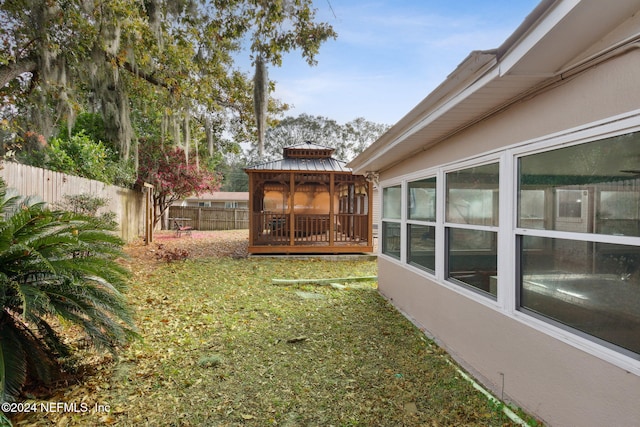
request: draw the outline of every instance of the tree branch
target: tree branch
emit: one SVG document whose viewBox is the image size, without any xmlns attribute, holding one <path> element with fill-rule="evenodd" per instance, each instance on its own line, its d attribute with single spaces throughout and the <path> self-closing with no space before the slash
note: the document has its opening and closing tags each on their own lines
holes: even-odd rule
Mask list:
<svg viewBox="0 0 640 427">
<path fill-rule="evenodd" d="M 174 87 L 150 74 L 144 72 L 139 69 L 135 68 L 130 62 L 126 61 L 123 62 L 119 61 L 115 61 L 120 65 L 126 70 L 138 77 L 139 77 L 155 86 L 163 87 L 173 93 Z M 115 60 L 115 58 L 105 53 L 108 61 L 111 59 Z"/>
<path fill-rule="evenodd" d="M 29 57 L 13 62 L 5 66 L 0 66 L 0 88 L 4 87 L 4 86 L 24 73 L 36 71 L 37 67 L 37 62 L 33 59 Z"/>
<path fill-rule="evenodd" d="M 130 62 L 126 61 L 119 61 L 114 57 L 106 54 L 108 61 L 112 60 L 114 61 L 127 71 L 153 85 L 167 89 L 171 93 L 173 94 L 175 90 L 175 87 L 160 79 L 153 75 L 153 73 L 149 74 L 134 67 Z M 227 108 L 238 109 L 239 107 L 230 102 L 227 101 L 220 98 L 215 98 L 215 102 L 221 106 Z"/>
</svg>

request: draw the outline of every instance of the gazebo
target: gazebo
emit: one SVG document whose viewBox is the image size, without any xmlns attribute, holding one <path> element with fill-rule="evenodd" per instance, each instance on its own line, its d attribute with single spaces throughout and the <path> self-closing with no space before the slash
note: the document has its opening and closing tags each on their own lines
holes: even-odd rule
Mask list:
<svg viewBox="0 0 640 427">
<path fill-rule="evenodd" d="M 361 175 L 354 175 L 345 163 L 332 157 L 334 149 L 307 142 L 284 148 L 283 159 L 254 165 L 244 170 L 249 176 L 249 253 L 255 254 L 266 253 L 292 254 L 297 253 L 360 253 L 373 251 L 372 234 L 372 184 Z"/>
</svg>

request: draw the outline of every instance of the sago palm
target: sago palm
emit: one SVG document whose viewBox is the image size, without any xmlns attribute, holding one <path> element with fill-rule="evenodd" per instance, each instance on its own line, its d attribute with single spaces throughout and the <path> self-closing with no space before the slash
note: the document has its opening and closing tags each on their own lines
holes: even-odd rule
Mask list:
<svg viewBox="0 0 640 427">
<path fill-rule="evenodd" d="M 17 197 L 8 197 L 4 183 L 0 182 L 0 402 L 16 399 L 27 378 L 45 382 L 53 378 L 60 368 L 59 359 L 69 354 L 69 347 L 64 344 L 58 327 L 60 323 L 77 325 L 96 348 L 114 351 L 135 334 L 132 317 L 123 294 L 129 271 L 116 261 L 122 254 L 122 241 L 101 222 L 90 217 L 67 212 L 48 210 L 44 204 Z"/>
</svg>

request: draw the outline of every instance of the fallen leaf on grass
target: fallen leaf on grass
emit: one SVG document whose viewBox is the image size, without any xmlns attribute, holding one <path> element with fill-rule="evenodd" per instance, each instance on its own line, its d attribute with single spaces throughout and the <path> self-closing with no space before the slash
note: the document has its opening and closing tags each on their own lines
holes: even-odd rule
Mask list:
<svg viewBox="0 0 640 427">
<path fill-rule="evenodd" d="M 166 245 L 184 245 L 191 255 L 185 263 L 160 263 L 143 246 L 129 248 L 133 276 L 127 297 L 135 311 L 142 338 L 123 350 L 120 362 L 103 364 L 100 359 L 83 358 L 83 363 L 95 369 L 76 383 L 63 384 L 52 401 L 73 402 L 82 398 L 111 405 L 111 414 L 93 414 L 94 418 L 72 419 L 65 413 L 23 415 L 37 425 L 60 425 L 78 427 L 99 423 L 102 415 L 107 425 L 114 416 L 116 425 L 261 425 L 402 425 L 406 427 L 455 425 L 510 426 L 503 416 L 487 406 L 486 399 L 465 382 L 456 380 L 456 371 L 443 361 L 446 354 L 377 293 L 374 285 L 337 291 L 329 287 L 296 286 L 278 287 L 265 286 L 269 275 L 284 277 L 339 277 L 376 275 L 376 261 L 350 261 L 332 262 L 316 259 L 302 261 L 259 257 L 239 260 L 224 253 L 242 253 L 247 245 L 248 231 L 228 233 L 236 237 L 223 244 L 223 233 L 216 233 L 216 239 L 184 238 L 165 239 Z M 293 292 L 315 293 L 327 298 L 314 300 L 302 299 Z M 207 359 L 218 355 L 223 364 Z M 268 419 L 260 420 L 260 414 L 269 414 Z"/>
<path fill-rule="evenodd" d="M 408 414 L 415 414 L 418 412 L 416 404 L 414 402 L 404 403 L 404 411 Z"/>
</svg>

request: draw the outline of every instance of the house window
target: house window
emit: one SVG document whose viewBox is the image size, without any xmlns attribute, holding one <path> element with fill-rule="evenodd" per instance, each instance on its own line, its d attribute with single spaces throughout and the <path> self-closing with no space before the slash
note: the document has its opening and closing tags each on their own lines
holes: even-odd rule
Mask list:
<svg viewBox="0 0 640 427">
<path fill-rule="evenodd" d="M 407 262 L 412 265 L 425 269 L 431 273 L 435 273 L 435 260 L 436 240 L 435 236 L 436 224 L 436 177 L 409 182 L 407 188 Z"/>
<path fill-rule="evenodd" d="M 518 288 L 518 309 L 564 328 L 569 328 L 592 339 L 625 352 L 640 353 L 640 246 L 637 239 L 640 235 L 640 171 L 638 165 L 638 145 L 640 141 L 639 132 L 525 156 L 518 158 L 518 206 L 516 235 L 519 261 Z M 532 197 L 544 203 L 542 207 L 532 202 Z"/>
<path fill-rule="evenodd" d="M 225 208 L 228 209 L 235 209 L 239 207 L 239 202 L 235 201 L 225 201 Z"/>
<path fill-rule="evenodd" d="M 495 298 L 497 294 L 497 248 L 499 163 L 491 163 L 452 172 L 446 174 L 446 226 L 445 230 L 446 242 L 446 276 L 449 280 Z"/>
<path fill-rule="evenodd" d="M 401 185 L 395 186 L 387 187 L 383 188 L 382 213 L 382 253 L 393 257 L 400 260 L 401 221 L 402 195 Z"/>
</svg>

